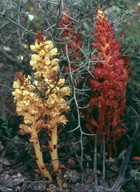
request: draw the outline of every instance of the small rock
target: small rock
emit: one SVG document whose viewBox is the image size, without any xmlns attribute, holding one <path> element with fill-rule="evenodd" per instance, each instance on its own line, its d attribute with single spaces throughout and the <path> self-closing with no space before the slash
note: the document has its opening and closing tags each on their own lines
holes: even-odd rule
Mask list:
<svg viewBox="0 0 140 192">
<path fill-rule="evenodd" d="M 65 180 L 72 183 L 75 183 L 80 180 L 80 175 L 74 170 L 69 170 L 65 172 L 64 177 Z"/>
<path fill-rule="evenodd" d="M 51 184 L 47 190 L 47 192 L 56 192 L 56 186 L 52 184 Z"/>
<path fill-rule="evenodd" d="M 63 188 L 65 189 L 69 188 L 68 187 L 67 183 L 63 183 Z"/>
<path fill-rule="evenodd" d="M 5 186 L 0 184 L 0 191 L 3 192 L 14 192 L 14 190 Z"/>
<path fill-rule="evenodd" d="M 34 182 L 30 181 L 31 182 L 25 181 L 23 184 L 22 188 L 28 188 L 29 190 L 30 192 L 30 190 L 35 192 L 36 190 L 38 192 L 39 191 L 43 192 L 46 191 L 46 187 L 47 181 L 32 181 Z"/>
<path fill-rule="evenodd" d="M 0 180 L 3 184 L 4 182 L 4 185 L 10 188 L 11 187 L 12 188 L 18 185 L 24 181 L 25 180 L 25 176 L 24 178 L 21 173 L 17 173 L 16 175 L 10 175 L 8 171 L 6 171 L 2 173 L 0 177 Z"/>
<path fill-rule="evenodd" d="M 15 191 L 21 191 L 21 187 L 20 186 L 16 186 L 15 189 Z"/>
<path fill-rule="evenodd" d="M 0 157 L 0 164 L 7 166 L 9 166 L 10 165 L 9 161 L 5 158 L 4 157 Z"/>
</svg>

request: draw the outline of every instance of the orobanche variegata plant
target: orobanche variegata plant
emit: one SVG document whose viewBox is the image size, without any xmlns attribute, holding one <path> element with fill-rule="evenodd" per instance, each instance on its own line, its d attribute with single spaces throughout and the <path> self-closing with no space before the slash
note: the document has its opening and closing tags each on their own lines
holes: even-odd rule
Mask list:
<svg viewBox="0 0 140 192">
<path fill-rule="evenodd" d="M 64 86 L 66 80 L 62 77 L 59 77 L 59 59 L 57 58 L 58 52 L 57 48 L 54 48 L 54 45 L 52 41 L 48 40 L 43 36 L 41 32 L 38 32 L 36 37 L 35 44 L 30 46 L 32 51 L 36 52 L 36 54 L 32 54 L 30 64 L 32 68 L 33 72 L 32 76 L 26 76 L 21 72 L 16 72 L 16 78 L 13 84 L 14 91 L 13 92 L 14 100 L 16 104 L 16 111 L 19 116 L 23 116 L 23 124 L 20 124 L 21 133 L 22 132 L 30 135 L 30 141 L 34 147 L 37 165 L 38 165 L 40 173 L 45 177 L 49 179 L 50 183 L 53 183 L 52 177 L 48 170 L 43 161 L 42 151 L 39 140 L 39 134 L 42 129 L 45 129 L 48 137 L 48 142 L 49 146 L 50 154 L 52 161 L 53 168 L 56 175 L 57 182 L 60 188 L 62 186 L 62 182 L 60 165 L 58 159 L 57 147 L 58 143 L 58 125 L 65 125 L 67 121 L 65 114 L 69 109 L 69 103 L 63 98 L 70 95 L 70 89 L 68 86 Z"/>
<path fill-rule="evenodd" d="M 117 140 L 125 131 L 123 124 L 124 124 L 124 114 L 126 99 L 125 95 L 126 91 L 126 86 L 128 78 L 129 70 L 129 66 L 125 62 L 124 58 L 121 57 L 121 53 L 120 49 L 121 45 L 119 41 L 115 39 L 114 30 L 109 20 L 107 19 L 100 6 L 98 6 L 97 13 L 97 17 L 94 37 L 95 39 L 95 43 L 93 43 L 93 47 L 97 50 L 97 54 L 92 57 L 93 62 L 96 64 L 91 72 L 95 78 L 89 78 L 89 85 L 91 88 L 91 95 L 88 108 L 87 107 L 86 120 L 87 121 L 86 126 L 91 133 L 98 132 L 98 141 L 100 144 L 103 140 L 103 136 L 105 135 L 108 153 L 109 157 L 112 158 L 116 154 L 117 150 Z"/>
</svg>

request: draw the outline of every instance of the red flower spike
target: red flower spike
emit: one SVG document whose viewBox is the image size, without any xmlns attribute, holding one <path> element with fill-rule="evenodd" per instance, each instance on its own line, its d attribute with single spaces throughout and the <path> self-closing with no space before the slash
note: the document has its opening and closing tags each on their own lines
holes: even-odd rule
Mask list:
<svg viewBox="0 0 140 192">
<path fill-rule="evenodd" d="M 66 53 L 65 44 L 66 42 L 68 45 L 68 51 L 70 58 L 71 61 L 73 61 L 77 58 L 83 57 L 82 56 L 82 54 L 80 48 L 81 50 L 82 45 L 81 41 L 82 37 L 82 35 L 78 33 L 77 32 L 75 29 L 76 24 L 75 23 L 73 19 L 69 16 L 69 13 L 67 9 L 62 9 L 62 15 L 63 13 L 61 20 L 59 24 L 61 28 L 61 33 L 63 37 L 62 36 L 61 41 L 64 45 L 63 49 L 64 53 Z"/>
<path fill-rule="evenodd" d="M 89 106 L 87 110 L 87 115 L 86 113 L 87 120 L 86 125 L 88 125 L 87 128 L 91 133 L 96 132 L 93 130 L 97 130 L 98 135 L 100 135 L 98 142 L 102 142 L 102 137 L 104 133 L 106 137 L 107 148 L 109 157 L 113 157 L 113 152 L 116 152 L 117 148 L 116 142 L 118 137 L 124 133 L 124 128 L 120 127 L 120 123 L 122 123 L 122 119 L 124 115 L 125 104 L 126 100 L 125 97 L 126 87 L 126 83 L 128 79 L 129 68 L 127 65 L 127 59 L 124 60 L 120 55 L 120 44 L 114 37 L 114 32 L 113 28 L 110 23 L 106 18 L 100 6 L 99 6 L 97 10 L 96 33 L 95 31 L 94 37 L 96 41 L 93 45 L 93 47 L 98 50 L 97 55 L 91 57 L 92 60 L 97 62 L 95 66 L 94 70 L 91 71 L 95 79 L 89 77 L 89 85 L 91 88 L 91 97 L 89 102 Z M 97 125 L 93 124 L 89 117 L 94 120 L 94 111 L 96 108 L 96 114 L 98 110 Z M 90 114 L 88 113 L 90 110 Z"/>
</svg>

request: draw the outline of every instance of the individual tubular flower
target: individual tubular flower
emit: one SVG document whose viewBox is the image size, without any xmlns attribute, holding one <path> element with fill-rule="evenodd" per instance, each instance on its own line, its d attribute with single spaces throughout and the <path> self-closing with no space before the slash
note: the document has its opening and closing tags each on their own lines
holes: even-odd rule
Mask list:
<svg viewBox="0 0 140 192">
<path fill-rule="evenodd" d="M 94 133 L 93 132 L 97 131 L 99 137 L 98 141 L 100 142 L 102 141 L 102 137 L 105 133 L 106 138 L 109 157 L 112 157 L 112 151 L 116 152 L 116 140 L 120 135 L 122 129 L 121 124 L 123 123 L 122 118 L 124 115 L 125 101 L 126 83 L 128 79 L 128 70 L 123 59 L 120 55 L 120 44 L 114 37 L 114 32 L 112 27 L 110 23 L 106 18 L 101 8 L 102 7 L 98 7 L 97 12 L 96 31 L 94 35 L 96 41 L 92 46 L 98 50 L 97 55 L 92 57 L 92 60 L 97 63 L 92 71 L 94 78 L 89 78 L 89 84 L 91 88 L 91 95 L 89 103 L 89 107 L 87 109 L 88 112 L 86 116 L 87 120 L 87 124 L 86 125 L 90 132 Z M 98 114 L 95 118 L 95 113 Z"/>
<path fill-rule="evenodd" d="M 67 9 L 62 9 L 62 16 L 59 24 L 61 28 L 61 32 L 62 36 L 61 41 L 63 47 L 63 51 L 65 55 L 66 53 L 66 43 L 68 46 L 68 52 L 70 60 L 73 61 L 77 59 L 82 57 L 82 53 L 81 51 L 82 45 L 81 41 L 82 39 L 82 35 L 76 31 L 75 27 L 76 27 L 75 21 L 69 15 L 69 13 Z M 66 66 L 65 65 L 65 70 L 68 71 L 68 67 Z M 70 66 L 74 69 L 75 69 L 75 67 L 74 65 Z"/>
<path fill-rule="evenodd" d="M 49 147 L 54 171 L 56 174 L 57 181 L 60 188 L 62 186 L 62 182 L 60 166 L 59 164 L 57 151 L 58 139 L 58 124 L 65 125 L 67 121 L 66 116 L 63 114 L 69 110 L 69 106 L 68 102 L 63 98 L 70 95 L 70 87 L 64 86 L 65 82 L 65 79 L 58 76 L 59 70 L 59 59 L 54 57 L 59 54 L 56 47 L 55 49 L 52 41 L 48 40 L 43 36 L 41 32 L 38 32 L 36 37 L 35 44 L 30 46 L 31 48 L 37 54 L 32 54 L 30 64 L 34 72 L 32 77 L 30 76 L 25 77 L 21 72 L 16 73 L 16 78 L 13 84 L 14 91 L 13 92 L 14 99 L 16 103 L 16 111 L 18 115 L 23 116 L 23 124 L 20 125 L 21 132 L 25 133 L 30 134 L 30 142 L 32 142 L 34 146 L 36 156 L 36 160 L 40 171 L 43 176 L 48 178 L 51 183 L 53 182 L 52 178 L 50 174 L 46 168 L 43 159 L 41 149 L 39 142 L 38 133 L 43 129 L 45 129 L 49 139 Z"/>
</svg>

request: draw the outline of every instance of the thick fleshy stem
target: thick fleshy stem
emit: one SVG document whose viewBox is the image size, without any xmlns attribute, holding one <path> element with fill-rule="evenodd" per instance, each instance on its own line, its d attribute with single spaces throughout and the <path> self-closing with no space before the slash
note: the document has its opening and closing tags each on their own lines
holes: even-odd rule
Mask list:
<svg viewBox="0 0 140 192">
<path fill-rule="evenodd" d="M 52 161 L 53 169 L 56 176 L 58 186 L 61 188 L 62 188 L 62 182 L 63 184 L 62 179 L 60 165 L 58 157 L 57 144 L 58 146 L 58 135 L 57 126 L 53 128 L 52 131 L 51 136 L 51 140 L 49 142 L 50 150 L 51 148 L 50 153 Z"/>
<path fill-rule="evenodd" d="M 43 157 L 39 141 L 38 136 L 36 129 L 36 125 L 34 123 L 32 126 L 32 134 L 34 138 L 33 142 L 34 150 L 35 150 L 36 162 L 38 166 L 40 173 L 44 176 L 42 177 L 48 178 L 50 183 L 53 183 L 52 177 L 49 172 L 46 168 L 45 163 L 43 161 Z"/>
</svg>

